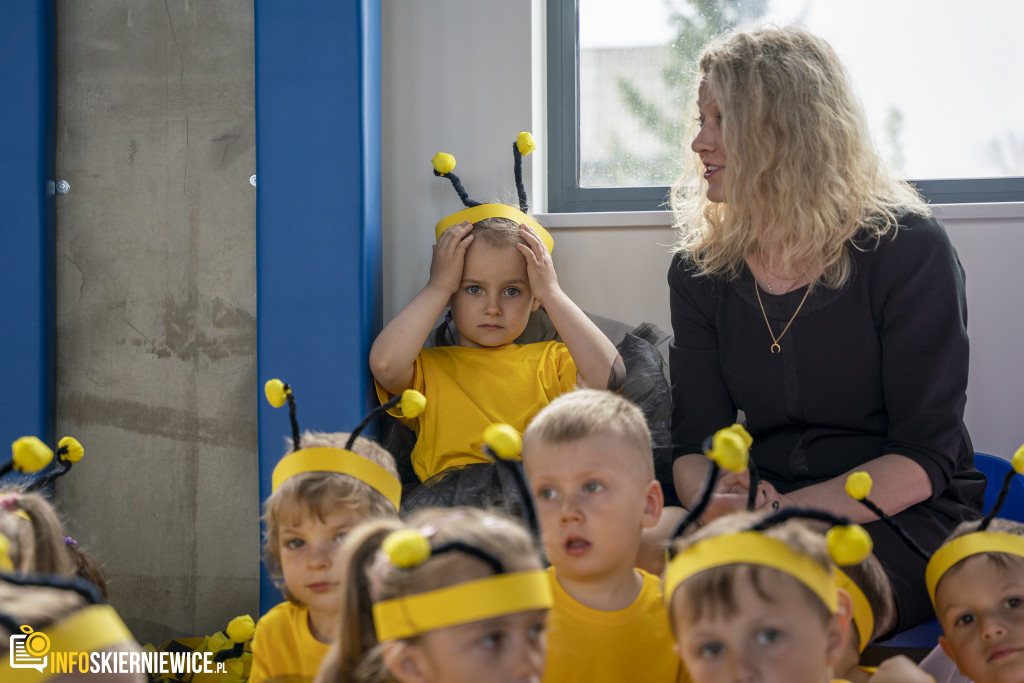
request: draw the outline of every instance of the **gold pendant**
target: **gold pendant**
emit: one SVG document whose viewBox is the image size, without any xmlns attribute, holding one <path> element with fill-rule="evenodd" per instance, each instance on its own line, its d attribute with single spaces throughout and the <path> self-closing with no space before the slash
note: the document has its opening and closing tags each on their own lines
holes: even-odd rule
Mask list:
<svg viewBox="0 0 1024 683">
<path fill-rule="evenodd" d="M 772 354 L 776 354 L 781 352 L 781 348 L 779 344 L 777 343 L 773 343 L 770 348 Z"/>
</svg>

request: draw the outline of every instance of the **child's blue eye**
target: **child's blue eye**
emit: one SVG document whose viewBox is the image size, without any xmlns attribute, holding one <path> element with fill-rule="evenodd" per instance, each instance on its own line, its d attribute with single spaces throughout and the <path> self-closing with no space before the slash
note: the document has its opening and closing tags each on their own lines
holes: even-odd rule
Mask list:
<svg viewBox="0 0 1024 683">
<path fill-rule="evenodd" d="M 589 493 L 595 493 L 603 491 L 605 487 L 601 484 L 597 482 L 589 482 L 583 485 L 584 492 Z"/>
<path fill-rule="evenodd" d="M 297 549 L 303 547 L 305 544 L 304 540 L 300 538 L 293 538 L 284 542 L 284 547 L 290 549 Z"/>
<path fill-rule="evenodd" d="M 343 542 L 346 537 L 348 532 L 344 531 L 345 532 L 341 532 L 337 533 L 334 537 L 334 540 L 339 543 Z"/>
<path fill-rule="evenodd" d="M 476 285 L 471 285 L 466 287 L 465 291 L 470 294 L 478 294 L 482 291 L 480 287 Z"/>
<path fill-rule="evenodd" d="M 767 628 L 760 631 L 757 636 L 758 642 L 763 645 L 770 645 L 780 640 L 782 635 L 781 632 L 776 629 Z"/>
<path fill-rule="evenodd" d="M 514 297 L 519 295 L 521 292 L 519 288 L 515 287 L 506 288 L 505 293 L 506 296 Z"/>
<path fill-rule="evenodd" d="M 480 642 L 485 649 L 497 649 L 501 645 L 502 635 L 499 631 L 485 635 Z"/>
<path fill-rule="evenodd" d="M 536 496 L 542 500 L 551 500 L 555 498 L 557 494 L 553 489 L 549 488 L 542 488 L 536 492 Z"/>
<path fill-rule="evenodd" d="M 697 651 L 699 657 L 706 659 L 711 659 L 720 655 L 724 649 L 721 643 L 715 642 L 707 643 L 700 646 Z"/>
</svg>

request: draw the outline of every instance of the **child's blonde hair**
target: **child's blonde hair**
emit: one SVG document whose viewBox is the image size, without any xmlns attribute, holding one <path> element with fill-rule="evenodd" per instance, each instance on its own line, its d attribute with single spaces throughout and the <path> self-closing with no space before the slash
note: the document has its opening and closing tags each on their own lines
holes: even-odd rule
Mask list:
<svg viewBox="0 0 1024 683">
<path fill-rule="evenodd" d="M 475 222 L 469 234 L 498 248 L 513 247 L 517 244 L 526 244 L 520 235 L 520 225 L 511 219 L 500 217 L 492 217 Z"/>
<path fill-rule="evenodd" d="M 343 508 L 369 518 L 398 516 L 394 505 L 380 492 L 355 477 L 341 473 L 316 471 L 299 474 L 286 479 L 265 501 L 262 520 L 265 528 L 263 552 L 264 560 L 273 579 L 289 600 L 294 600 L 284 584 L 281 568 L 279 536 L 283 515 L 291 515 L 296 521 L 311 513 L 322 522 L 334 509 Z M 374 441 L 363 437 L 356 437 L 351 450 L 382 467 L 397 479 L 399 478 L 394 459 L 390 452 Z M 331 448 L 344 449 L 350 433 L 340 432 L 331 433 L 307 431 L 300 438 L 300 448 Z"/>
<path fill-rule="evenodd" d="M 336 662 L 337 671 L 321 671 L 316 680 L 367 683 L 379 683 L 392 680 L 384 664 L 382 649 L 377 639 L 372 614 L 372 605 L 378 602 L 455 585 L 494 574 L 494 570 L 484 560 L 456 551 L 434 555 L 415 567 L 401 568 L 394 566 L 379 549 L 389 533 L 407 526 L 395 520 L 371 520 L 354 529 L 344 541 L 341 560 L 346 568 L 341 634 L 336 657 L 328 661 Z M 409 520 L 408 527 L 418 529 L 427 536 L 434 547 L 453 541 L 459 541 L 484 551 L 500 561 L 507 573 L 540 568 L 541 564 L 533 538 L 518 522 L 502 515 L 471 508 L 421 509 Z"/>
<path fill-rule="evenodd" d="M 623 454 L 642 465 L 646 477 L 654 478 L 654 464 L 650 433 L 644 414 L 634 403 L 610 391 L 590 389 L 580 389 L 558 396 L 531 421 L 524 435 L 524 451 L 528 449 L 528 444 L 534 440 L 549 444 L 559 444 L 577 441 L 596 434 L 616 436 L 632 446 L 636 454 Z"/>
<path fill-rule="evenodd" d="M 713 615 L 720 612 L 728 617 L 734 616 L 741 608 L 735 597 L 737 583 L 748 579 L 759 598 L 769 602 L 774 602 L 772 583 L 784 575 L 799 585 L 801 591 L 825 624 L 830 616 L 829 609 L 816 594 L 802 582 L 780 570 L 760 565 L 748 564 L 733 564 L 708 569 L 685 580 L 676 591 L 682 593 L 682 602 L 692 623 L 700 620 L 706 611 Z M 763 535 L 785 543 L 792 550 L 807 557 L 832 574 L 833 565 L 824 537 L 814 531 L 802 520 L 792 519 L 759 532 Z M 749 530 L 763 515 L 756 513 L 737 513 L 714 520 L 692 535 L 680 538 L 673 544 L 676 554 L 699 542 L 723 535 Z M 673 630 L 676 629 L 674 610 L 669 609 Z M 676 596 L 672 596 L 672 605 L 677 600 Z"/>
<path fill-rule="evenodd" d="M 56 511 L 50 502 L 37 493 L 26 493 L 18 488 L 10 487 L 0 491 L 0 532 L 11 541 L 10 558 L 14 566 L 14 571 L 20 573 L 42 573 L 66 575 L 75 575 L 75 568 L 65 545 L 63 527 Z"/>
</svg>

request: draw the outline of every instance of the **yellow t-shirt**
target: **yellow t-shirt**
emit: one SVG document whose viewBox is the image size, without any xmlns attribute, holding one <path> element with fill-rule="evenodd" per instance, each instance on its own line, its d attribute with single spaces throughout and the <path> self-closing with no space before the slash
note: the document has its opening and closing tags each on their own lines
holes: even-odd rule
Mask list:
<svg viewBox="0 0 1024 683">
<path fill-rule="evenodd" d="M 641 570 L 643 585 L 638 598 L 625 609 L 614 611 L 595 610 L 580 604 L 561 588 L 553 568 L 548 568 L 555 601 L 548 621 L 547 656 L 543 683 L 620 683 L 624 681 L 643 681 L 647 683 L 688 683 L 690 679 L 682 663 L 673 650 L 674 643 L 667 610 L 663 603 L 660 579 Z"/>
<path fill-rule="evenodd" d="M 411 388 L 423 393 L 427 400 L 425 412 L 414 419 L 401 419 L 406 425 L 416 430 L 418 439 L 410 457 L 416 473 L 422 482 L 450 467 L 490 461 L 482 454 L 482 432 L 491 423 L 507 423 L 522 433 L 533 417 L 556 397 L 575 388 L 577 369 L 565 344 L 551 341 L 523 345 L 513 344 L 498 347 L 478 348 L 447 346 L 422 350 L 417 356 Z M 377 395 L 383 404 L 391 397 L 385 390 L 376 384 Z"/>
<path fill-rule="evenodd" d="M 308 623 L 308 607 L 290 602 L 282 602 L 266 613 L 257 624 L 251 646 L 253 657 L 249 682 L 257 683 L 276 676 L 299 677 L 310 680 L 315 676 L 321 661 L 329 649 L 329 645 L 318 641 L 310 631 Z"/>
</svg>

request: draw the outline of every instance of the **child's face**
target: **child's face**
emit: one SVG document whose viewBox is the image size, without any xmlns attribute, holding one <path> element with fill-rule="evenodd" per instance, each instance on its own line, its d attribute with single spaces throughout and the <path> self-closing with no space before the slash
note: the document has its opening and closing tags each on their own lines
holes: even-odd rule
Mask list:
<svg viewBox="0 0 1024 683">
<path fill-rule="evenodd" d="M 1011 558 L 1009 566 L 1001 566 L 983 556 L 975 556 L 965 560 L 941 579 L 936 590 L 936 613 L 944 631 L 939 640 L 942 649 L 957 665 L 961 672 L 977 683 L 1019 683 L 1024 680 L 1024 558 Z"/>
<path fill-rule="evenodd" d="M 309 511 L 284 510 L 281 515 L 282 522 L 279 532 L 279 552 L 281 569 L 286 586 L 295 599 L 309 607 L 311 614 L 323 614 L 336 613 L 341 609 L 343 569 L 337 561 L 340 547 L 345 534 L 365 518 L 365 514 L 350 508 L 338 507 L 328 513 L 322 521 Z"/>
<path fill-rule="evenodd" d="M 644 475 L 634 446 L 617 436 L 609 434 L 595 434 L 576 441 L 554 444 L 533 440 L 524 451 L 524 462 L 536 503 L 546 555 L 562 579 L 587 582 L 623 577 L 632 572 L 642 530 L 656 524 L 660 516 L 663 500 L 660 485 Z"/>
<path fill-rule="evenodd" d="M 822 683 L 831 679 L 831 670 L 838 662 L 847 633 L 847 622 L 836 616 L 830 617 L 824 629 L 821 614 L 803 588 L 795 579 L 781 574 L 770 586 L 772 601 L 764 600 L 754 588 L 749 574 L 742 572 L 737 575 L 734 590 L 736 613 L 729 615 L 724 608 L 705 609 L 699 620 L 693 621 L 685 604 L 684 590 L 677 591 L 672 602 L 672 611 L 676 634 L 675 648 L 695 683 L 725 683 L 756 680 L 762 683 Z"/>
<path fill-rule="evenodd" d="M 407 660 L 392 670 L 398 680 L 404 683 L 523 683 L 539 681 L 544 669 L 546 646 L 545 627 L 548 610 L 536 610 L 508 615 L 428 632 L 411 645 Z"/>
<path fill-rule="evenodd" d="M 479 239 L 467 249 L 460 288 L 451 296 L 451 311 L 453 320 L 459 333 L 459 346 L 476 348 L 499 346 L 512 343 L 526 328 L 530 312 L 537 308 L 529 283 L 525 258 L 514 246 L 498 247 Z"/>
</svg>

